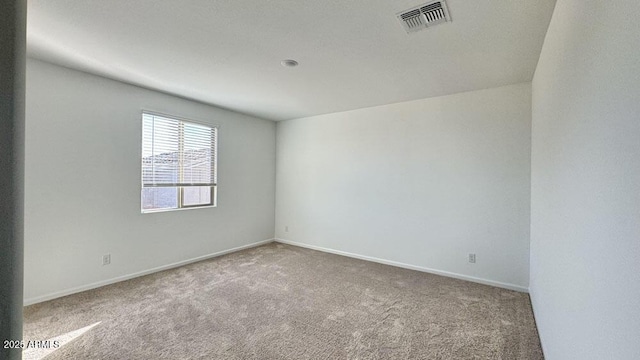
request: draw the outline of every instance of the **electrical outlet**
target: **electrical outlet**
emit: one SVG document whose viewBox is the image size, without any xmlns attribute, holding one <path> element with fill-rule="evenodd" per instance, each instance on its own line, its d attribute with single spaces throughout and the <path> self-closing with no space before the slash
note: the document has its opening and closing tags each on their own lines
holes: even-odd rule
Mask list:
<svg viewBox="0 0 640 360">
<path fill-rule="evenodd" d="M 111 263 L 111 259 L 110 254 L 105 254 L 107 255 L 103 255 L 102 260 L 102 265 L 109 265 Z"/>
<path fill-rule="evenodd" d="M 289 227 L 287 226 L 285 226 L 285 232 L 289 232 Z"/>
<path fill-rule="evenodd" d="M 468 262 L 471 263 L 476 263 L 476 254 L 472 253 L 471 252 L 468 256 Z"/>
</svg>

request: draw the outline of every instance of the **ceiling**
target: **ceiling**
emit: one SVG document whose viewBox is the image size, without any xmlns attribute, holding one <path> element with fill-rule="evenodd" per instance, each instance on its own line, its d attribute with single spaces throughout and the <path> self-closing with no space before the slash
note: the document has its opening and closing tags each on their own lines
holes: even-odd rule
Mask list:
<svg viewBox="0 0 640 360">
<path fill-rule="evenodd" d="M 28 53 L 31 57 L 272 120 L 291 119 L 531 81 L 556 0 L 446 0 L 453 22 L 411 34 L 405 32 L 396 17 L 396 13 L 427 2 L 416 0 L 184 0 L 29 0 L 28 5 Z M 280 66 L 282 59 L 295 59 L 301 64 L 293 69 Z"/>
</svg>

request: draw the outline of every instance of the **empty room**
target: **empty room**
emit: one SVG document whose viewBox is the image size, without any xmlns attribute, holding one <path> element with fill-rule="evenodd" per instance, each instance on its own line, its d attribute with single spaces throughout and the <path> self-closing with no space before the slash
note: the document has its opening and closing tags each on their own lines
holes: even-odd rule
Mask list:
<svg viewBox="0 0 640 360">
<path fill-rule="evenodd" d="M 580 0 L 432 0 L 272 1 L 242 0 L 3 0 L 1 12 L 0 247 L 0 359 L 622 359 L 640 359 L 640 25 L 640 2 Z"/>
</svg>

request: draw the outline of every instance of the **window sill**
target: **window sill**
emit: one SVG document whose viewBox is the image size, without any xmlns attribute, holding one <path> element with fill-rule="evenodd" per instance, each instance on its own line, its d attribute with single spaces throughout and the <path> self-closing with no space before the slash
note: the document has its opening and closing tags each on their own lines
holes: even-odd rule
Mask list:
<svg viewBox="0 0 640 360">
<path fill-rule="evenodd" d="M 161 209 L 145 210 L 141 210 L 141 214 L 148 214 L 159 213 L 170 212 L 188 210 L 204 209 L 209 208 L 215 208 L 218 206 L 216 205 L 208 205 L 206 206 L 199 206 L 187 207 L 179 208 Z"/>
</svg>

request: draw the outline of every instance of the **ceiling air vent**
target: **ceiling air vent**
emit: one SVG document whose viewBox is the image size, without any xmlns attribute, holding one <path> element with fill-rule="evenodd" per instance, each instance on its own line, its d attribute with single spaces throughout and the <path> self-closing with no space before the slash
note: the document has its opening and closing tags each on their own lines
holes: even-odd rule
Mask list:
<svg viewBox="0 0 640 360">
<path fill-rule="evenodd" d="M 415 7 L 397 14 L 397 16 L 407 33 L 410 33 L 426 29 L 432 26 L 446 22 L 451 20 L 445 1 L 442 0 L 429 3 Z"/>
</svg>

